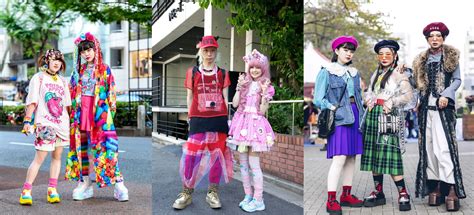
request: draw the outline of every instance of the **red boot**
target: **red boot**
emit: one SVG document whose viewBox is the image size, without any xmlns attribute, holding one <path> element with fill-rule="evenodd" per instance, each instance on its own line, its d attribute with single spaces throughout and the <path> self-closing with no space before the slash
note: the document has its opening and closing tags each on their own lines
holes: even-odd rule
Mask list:
<svg viewBox="0 0 474 215">
<path fill-rule="evenodd" d="M 342 210 L 340 205 L 338 201 L 336 200 L 328 200 L 326 204 L 327 209 L 327 213 L 337 215 L 342 214 Z"/>
<path fill-rule="evenodd" d="M 340 197 L 340 204 L 341 206 L 358 207 L 362 207 L 363 203 L 363 201 L 358 199 L 356 196 L 352 195 L 351 194 L 351 186 L 343 186 L 343 191 Z"/>
</svg>

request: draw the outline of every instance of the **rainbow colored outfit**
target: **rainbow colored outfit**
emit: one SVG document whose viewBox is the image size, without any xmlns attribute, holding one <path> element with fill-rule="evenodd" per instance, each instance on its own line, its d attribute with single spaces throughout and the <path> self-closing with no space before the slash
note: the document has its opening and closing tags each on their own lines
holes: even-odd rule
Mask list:
<svg viewBox="0 0 474 215">
<path fill-rule="evenodd" d="M 93 119 L 92 126 L 90 134 L 87 139 L 91 151 L 93 156 L 94 168 L 96 175 L 96 182 L 99 187 L 103 187 L 112 185 L 123 180 L 123 177 L 119 169 L 118 160 L 118 140 L 113 121 L 116 111 L 116 98 L 114 77 L 109 67 L 103 63 L 98 41 L 91 35 L 91 34 L 87 33 L 81 37 L 82 40 L 87 39 L 96 42 L 96 58 L 95 65 L 94 76 L 97 81 L 95 85 L 94 96 L 94 106 L 92 107 Z M 79 69 L 75 69 L 71 76 L 70 87 L 72 105 L 70 119 L 71 119 L 70 144 L 70 149 L 67 158 L 65 179 L 70 180 L 82 180 L 82 176 L 83 168 L 87 168 L 87 164 L 81 165 L 79 161 L 87 155 L 87 148 L 81 147 L 81 132 L 80 128 L 82 83 L 80 76 L 87 65 L 83 64 Z"/>
</svg>

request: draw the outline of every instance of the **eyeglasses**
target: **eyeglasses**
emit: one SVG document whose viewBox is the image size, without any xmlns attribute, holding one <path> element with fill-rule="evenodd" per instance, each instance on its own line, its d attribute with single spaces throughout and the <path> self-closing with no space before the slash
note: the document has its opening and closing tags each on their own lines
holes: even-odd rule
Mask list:
<svg viewBox="0 0 474 215">
<path fill-rule="evenodd" d="M 391 53 L 378 53 L 378 59 L 380 60 L 385 59 L 389 59 L 393 58 L 393 54 Z"/>
</svg>

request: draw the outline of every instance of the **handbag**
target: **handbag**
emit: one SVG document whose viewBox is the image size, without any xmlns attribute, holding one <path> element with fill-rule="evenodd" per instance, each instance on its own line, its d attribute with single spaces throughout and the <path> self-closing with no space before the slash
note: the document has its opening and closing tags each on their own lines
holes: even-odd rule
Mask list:
<svg viewBox="0 0 474 215">
<path fill-rule="evenodd" d="M 335 117 L 335 113 L 341 102 L 347 86 L 347 82 L 336 106 L 336 110 L 332 111 L 334 110 L 326 109 L 322 110 L 318 118 L 318 127 L 319 131 L 318 133 L 318 137 L 326 139 L 332 134 L 334 133 L 335 129 L 335 123 L 334 121 Z M 327 96 L 327 92 L 326 90 L 326 94 Z"/>
<path fill-rule="evenodd" d="M 400 116 L 390 114 L 381 113 L 378 117 L 378 132 L 381 134 L 398 134 L 399 130 L 400 118 Z"/>
</svg>

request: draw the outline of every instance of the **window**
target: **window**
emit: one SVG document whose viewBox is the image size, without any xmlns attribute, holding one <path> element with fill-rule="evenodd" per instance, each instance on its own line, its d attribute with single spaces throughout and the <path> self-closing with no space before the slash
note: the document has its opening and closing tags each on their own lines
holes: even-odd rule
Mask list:
<svg viewBox="0 0 474 215">
<path fill-rule="evenodd" d="M 141 24 L 140 25 L 136 23 L 130 23 L 130 28 L 129 32 L 130 40 L 131 41 L 142 39 L 146 39 L 151 37 L 151 32 L 149 32 L 150 29 L 147 23 Z"/>
<path fill-rule="evenodd" d="M 113 33 L 122 32 L 122 23 L 121 21 L 118 21 L 110 23 L 110 32 Z"/>
<path fill-rule="evenodd" d="M 123 66 L 123 49 L 121 48 L 111 48 L 110 51 L 110 65 L 112 69 L 121 69 Z"/>
</svg>

